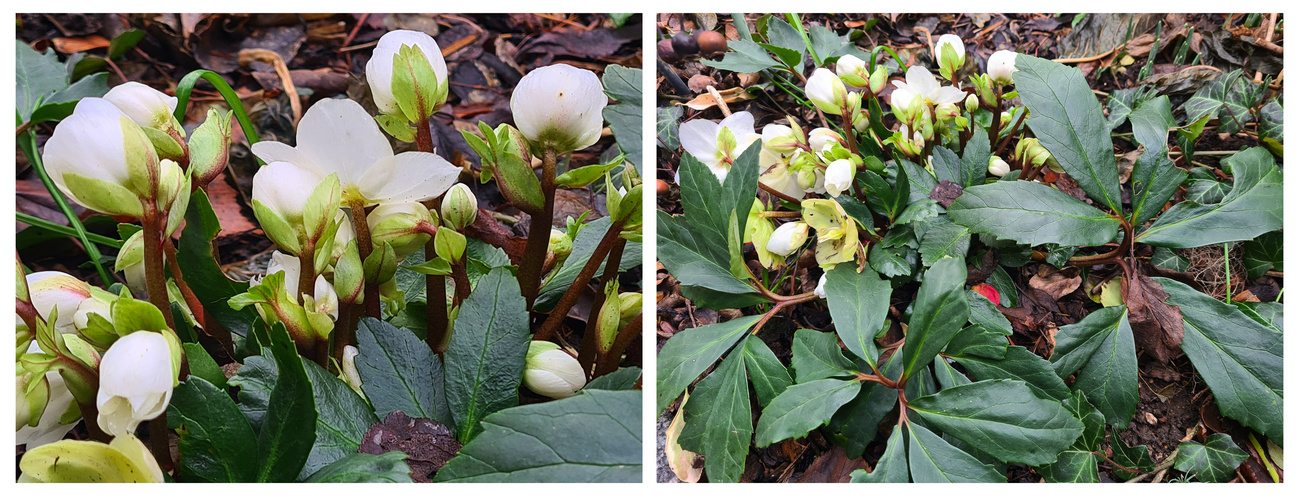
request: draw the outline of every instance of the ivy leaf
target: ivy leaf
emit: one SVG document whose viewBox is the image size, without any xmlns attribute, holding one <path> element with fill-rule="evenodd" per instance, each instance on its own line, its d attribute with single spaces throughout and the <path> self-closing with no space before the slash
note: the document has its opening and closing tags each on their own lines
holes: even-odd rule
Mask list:
<svg viewBox="0 0 1302 500">
<path fill-rule="evenodd" d="M 857 470 L 851 473 L 851 483 L 906 483 L 909 479 L 908 461 L 905 450 L 903 426 L 896 425 L 887 441 L 886 450 L 871 473 L 867 473 L 862 470 Z"/>
<path fill-rule="evenodd" d="M 909 442 L 908 453 L 909 470 L 914 483 L 981 483 L 1006 482 L 1006 478 L 993 467 L 983 463 L 960 449 L 949 443 L 921 425 L 910 425 L 908 435 Z"/>
<path fill-rule="evenodd" d="M 1245 244 L 1244 249 L 1243 260 L 1249 279 L 1258 279 L 1271 269 L 1283 271 L 1284 259 L 1283 248 L 1284 244 L 1282 232 L 1268 232 Z"/>
<path fill-rule="evenodd" d="M 729 321 L 685 330 L 676 334 L 667 341 L 656 356 L 657 370 L 656 392 L 657 396 L 657 412 L 662 412 L 702 373 L 711 366 L 726 352 L 759 320 L 759 316 L 748 316 Z"/>
<path fill-rule="evenodd" d="M 1012 181 L 972 186 L 949 207 L 948 213 L 952 220 L 976 232 L 990 234 L 1000 239 L 1012 240 L 1022 244 L 1033 245 L 1052 243 L 1068 246 L 1097 246 L 1114 240 L 1120 223 L 1109 215 L 1053 188 L 1035 182 L 1023 181 Z"/>
<path fill-rule="evenodd" d="M 1044 59 L 1023 55 L 1017 58 L 1017 71 L 1013 76 L 1018 95 L 1031 113 L 1027 121 L 1028 126 L 1043 145 L 1089 197 L 1118 214 L 1123 213 L 1118 171 L 1113 153 L 1110 129 L 1104 119 L 1101 108 L 1084 77 L 1079 69 Z M 1077 246 L 1071 243 L 1057 242 L 1061 244 Z"/>
<path fill-rule="evenodd" d="M 1134 338 L 1125 306 L 1112 306 L 1094 311 L 1079 322 L 1060 328 L 1055 338 L 1057 343 L 1050 360 L 1057 375 L 1064 379 L 1080 369 L 1072 388 L 1081 392 L 1105 416 L 1108 424 L 1125 429 L 1133 418 L 1139 400 L 1138 385 L 1138 372 Z"/>
<path fill-rule="evenodd" d="M 748 40 L 734 40 L 728 42 L 729 51 L 725 53 L 721 61 L 701 60 L 702 64 L 723 70 L 739 73 L 756 73 L 766 69 L 778 67 L 778 63 L 769 56 L 769 52 L 755 42 Z"/>
<path fill-rule="evenodd" d="M 1037 468 L 1044 480 L 1050 483 L 1100 483 L 1097 456 L 1090 451 L 1068 450 L 1059 454 L 1057 461 L 1052 464 Z"/>
<path fill-rule="evenodd" d="M 619 483 L 640 482 L 642 474 L 641 391 L 585 390 L 572 397 L 555 401 L 509 408 L 490 415 L 483 420 L 484 431 L 466 445 L 436 475 L 435 482 L 602 482 Z"/>
<path fill-rule="evenodd" d="M 1107 124 L 1110 130 L 1114 130 L 1125 122 L 1132 110 L 1138 107 L 1157 94 L 1157 90 L 1147 85 L 1142 85 L 1138 87 L 1117 90 L 1110 93 L 1106 102 L 1108 110 Z"/>
<path fill-rule="evenodd" d="M 1121 439 L 1118 432 L 1112 432 L 1110 437 L 1111 449 L 1113 453 L 1113 460 L 1119 465 L 1134 470 L 1151 471 L 1155 464 L 1152 460 L 1146 445 L 1131 447 L 1125 444 Z M 1117 468 L 1112 471 L 1120 480 L 1125 481 L 1135 478 L 1136 474 Z"/>
<path fill-rule="evenodd" d="M 453 328 L 452 338 L 445 354 L 444 390 L 458 441 L 467 444 L 479 431 L 479 423 L 486 415 L 518 405 L 518 390 L 524 369 L 525 359 L 531 337 L 528 314 L 515 277 L 506 268 L 496 268 L 483 278 L 463 303 Z"/>
<path fill-rule="evenodd" d="M 760 448 L 766 447 L 786 439 L 802 437 L 818 427 L 828 422 L 839 408 L 853 399 L 859 393 L 862 383 L 854 380 L 821 379 L 791 386 L 764 408 L 756 427 L 755 445 Z"/>
<path fill-rule="evenodd" d="M 1178 306 L 1183 316 L 1185 335 L 1181 347 L 1214 395 L 1221 413 L 1236 420 L 1278 442 L 1283 440 L 1283 334 L 1250 319 L 1234 306 L 1223 303 L 1184 284 L 1165 278 L 1154 278 L 1170 296 L 1166 303 Z"/>
<path fill-rule="evenodd" d="M 914 311 L 904 343 L 896 355 L 902 357 L 904 379 L 909 378 L 913 373 L 926 366 L 957 333 L 967 321 L 969 311 L 968 296 L 963 288 L 967 275 L 967 269 L 962 259 L 946 257 L 940 260 L 926 273 L 914 304 Z"/>
<path fill-rule="evenodd" d="M 685 425 L 678 439 L 680 446 L 705 456 L 705 473 L 715 482 L 736 482 L 740 480 L 753 431 L 749 392 L 746 382 L 746 373 L 743 349 L 734 349 L 715 370 L 698 384 L 685 405 Z"/>
<path fill-rule="evenodd" d="M 1256 105 L 1258 97 L 1255 86 L 1246 79 L 1241 70 L 1234 70 L 1205 85 L 1184 103 L 1184 109 L 1189 121 L 1193 121 L 1212 114 L 1219 120 L 1218 133 L 1234 133 L 1240 131 L 1240 125 L 1248 122 L 1250 118 L 1250 108 Z"/>
<path fill-rule="evenodd" d="M 658 107 L 656 126 L 657 137 L 661 143 L 661 147 L 666 148 L 671 151 L 677 150 L 680 144 L 679 137 L 679 125 L 682 115 L 682 108 L 677 106 L 669 106 L 667 107 Z"/>
<path fill-rule="evenodd" d="M 802 329 L 795 332 L 792 349 L 792 366 L 796 373 L 796 383 L 803 383 L 831 377 L 851 375 L 857 371 L 855 365 L 843 355 L 834 335 L 816 330 Z"/>
<path fill-rule="evenodd" d="M 1268 138 L 1282 143 L 1283 139 L 1284 113 L 1282 104 L 1279 97 L 1271 99 L 1264 104 L 1258 112 L 1259 118 L 1259 126 L 1258 135 L 1260 139 Z"/>
<path fill-rule="evenodd" d="M 1205 444 L 1192 441 L 1184 441 L 1179 444 L 1173 466 L 1178 470 L 1194 474 L 1201 482 L 1225 482 L 1234 477 L 1234 470 L 1250 456 L 1239 448 L 1228 434 L 1218 433 L 1208 438 Z"/>
<path fill-rule="evenodd" d="M 876 366 L 878 354 L 874 336 L 882 329 L 888 311 L 891 291 L 890 282 L 881 279 L 877 272 L 869 270 L 858 272 L 856 266 L 844 263 L 827 272 L 827 281 L 824 286 L 828 299 L 828 308 L 838 335 L 850 351 L 871 365 Z"/>
<path fill-rule="evenodd" d="M 1036 465 L 1052 463 L 1059 453 L 1071 446 L 1083 433 L 1085 426 L 1056 401 L 1041 399 L 1022 381 L 1004 380 L 987 380 L 959 386 L 909 401 L 908 407 L 918 419 L 1002 461 L 1017 462 Z"/>
</svg>

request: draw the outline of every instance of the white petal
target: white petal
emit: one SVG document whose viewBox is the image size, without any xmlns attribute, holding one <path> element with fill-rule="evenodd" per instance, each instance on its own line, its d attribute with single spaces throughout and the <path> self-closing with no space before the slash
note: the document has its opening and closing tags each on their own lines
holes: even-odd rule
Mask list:
<svg viewBox="0 0 1302 500">
<path fill-rule="evenodd" d="M 420 201 L 434 198 L 448 190 L 457 180 L 462 170 L 435 154 L 414 151 L 383 159 L 366 170 L 357 185 L 362 196 L 370 202 Z"/>
<path fill-rule="evenodd" d="M 754 122 L 754 118 L 752 114 L 745 111 L 734 113 L 724 119 L 718 124 L 731 130 L 735 138 L 742 138 L 755 132 Z"/>
<path fill-rule="evenodd" d="M 253 179 L 252 198 L 259 201 L 288 221 L 301 217 L 307 202 L 316 186 L 321 182 L 322 177 L 313 172 L 288 162 L 276 161 L 263 166 L 256 172 Z"/>
<path fill-rule="evenodd" d="M 367 169 L 381 160 L 393 156 L 392 148 L 376 122 L 358 103 L 349 99 L 324 99 L 311 107 L 304 115 L 299 124 L 296 149 L 321 168 L 323 174 L 338 173 L 342 186 L 355 186 L 360 184 Z"/>
<path fill-rule="evenodd" d="M 958 103 L 964 100 L 967 94 L 963 91 L 953 86 L 946 86 L 940 88 L 937 93 L 938 97 L 934 100 L 934 104 Z"/>
<path fill-rule="evenodd" d="M 139 331 L 123 337 L 112 344 L 100 362 L 100 386 L 96 401 L 100 411 L 99 426 L 111 435 L 120 435 L 131 432 L 139 423 L 162 414 L 171 395 L 174 379 L 170 348 L 167 340 L 159 332 Z"/>
<path fill-rule="evenodd" d="M 698 119 L 687 121 L 681 125 L 679 131 L 680 143 L 685 150 L 699 161 L 708 165 L 716 162 L 719 156 L 718 145 L 718 135 L 721 125 L 708 120 Z"/>
<path fill-rule="evenodd" d="M 51 178 L 62 191 L 84 206 L 67 188 L 64 179 L 65 174 L 72 173 L 125 186 L 130 178 L 126 163 L 122 119 L 126 115 L 110 102 L 100 98 L 84 98 L 79 101 L 72 114 L 57 125 L 53 134 L 46 143 L 43 155 L 44 165 Z"/>
<path fill-rule="evenodd" d="M 329 176 L 314 161 L 297 149 L 284 143 L 275 141 L 261 141 L 252 145 L 251 149 L 254 154 L 265 163 L 286 162 L 315 173 L 322 178 Z"/>
<path fill-rule="evenodd" d="M 600 80 L 593 72 L 563 64 L 556 64 L 532 70 L 521 79 L 512 93 L 510 105 L 515 123 L 523 136 L 534 142 L 541 142 L 553 147 L 568 151 L 585 148 L 594 144 L 601 134 L 603 120 L 602 111 L 609 100 L 603 92 Z"/>
<path fill-rule="evenodd" d="M 447 73 L 446 64 L 439 47 L 432 37 L 422 32 L 407 30 L 394 30 L 381 37 L 366 67 L 366 77 L 377 107 L 382 113 L 391 114 L 400 112 L 391 90 L 392 75 L 394 70 L 393 57 L 403 45 L 418 47 L 429 62 L 439 81 L 445 80 Z"/>
<path fill-rule="evenodd" d="M 167 95 L 139 82 L 126 82 L 111 89 L 102 97 L 113 104 L 140 126 L 162 129 L 171 122 L 171 114 L 176 108 L 178 101 L 176 97 Z"/>
</svg>

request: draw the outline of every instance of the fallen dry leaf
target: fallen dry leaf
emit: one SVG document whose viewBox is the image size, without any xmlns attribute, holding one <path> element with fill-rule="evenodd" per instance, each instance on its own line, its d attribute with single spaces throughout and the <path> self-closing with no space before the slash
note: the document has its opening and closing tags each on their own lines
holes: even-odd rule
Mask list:
<svg viewBox="0 0 1302 500">
<path fill-rule="evenodd" d="M 1183 339 L 1184 327 L 1179 307 L 1164 303 L 1169 296 L 1153 279 L 1136 272 L 1130 279 L 1126 304 L 1129 311 L 1129 320 L 1134 331 L 1137 346 L 1161 363 L 1167 363 L 1181 353 L 1180 349 Z"/>
<path fill-rule="evenodd" d="M 1078 289 L 1082 281 L 1080 276 L 1069 277 L 1068 274 L 1078 274 L 1078 268 L 1065 268 L 1056 272 L 1052 266 L 1041 265 L 1038 274 L 1030 278 L 1028 284 L 1033 288 L 1044 292 L 1051 296 L 1055 301 Z"/>
<path fill-rule="evenodd" d="M 748 93 L 741 86 L 729 89 L 719 91 L 725 102 L 729 104 L 750 100 L 755 97 Z M 714 98 L 708 93 L 702 93 L 690 101 L 681 105 L 700 111 L 716 106 Z"/>
<path fill-rule="evenodd" d="M 685 395 L 670 425 L 665 432 L 665 454 L 670 468 L 680 480 L 686 483 L 695 483 L 699 481 L 703 471 L 703 467 L 696 467 L 698 454 L 682 449 L 677 440 L 685 424 L 684 411 L 689 395 Z"/>
</svg>

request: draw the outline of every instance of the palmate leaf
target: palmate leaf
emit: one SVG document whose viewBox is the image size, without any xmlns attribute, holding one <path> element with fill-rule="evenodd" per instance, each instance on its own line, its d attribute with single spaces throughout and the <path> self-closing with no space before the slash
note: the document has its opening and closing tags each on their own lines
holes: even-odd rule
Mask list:
<svg viewBox="0 0 1302 500">
<path fill-rule="evenodd" d="M 1044 59 L 1019 54 L 1017 61 L 1017 71 L 1013 76 L 1018 95 L 1030 112 L 1027 124 L 1043 145 L 1089 197 L 1118 214 L 1122 213 L 1122 202 L 1117 165 L 1114 158 L 1110 130 L 1104 119 L 1101 107 L 1079 69 Z"/>
<path fill-rule="evenodd" d="M 1055 338 L 1057 343 L 1050 360 L 1058 376 L 1064 379 L 1080 369 L 1072 388 L 1083 392 L 1090 402 L 1105 416 L 1108 424 L 1125 429 L 1133 418 L 1138 402 L 1138 371 L 1134 340 L 1125 306 L 1114 306 L 1097 310 L 1077 323 L 1060 328 Z"/>
<path fill-rule="evenodd" d="M 1233 418 L 1279 443 L 1283 437 L 1283 342 L 1282 333 L 1250 319 L 1235 307 L 1221 302 L 1177 281 L 1164 278 L 1154 278 L 1170 296 L 1166 303 L 1178 306 L 1183 316 L 1185 335 L 1181 347 L 1214 395 L 1222 415 Z"/>
<path fill-rule="evenodd" d="M 1111 449 L 1113 453 L 1113 461 L 1122 466 L 1132 470 L 1149 471 L 1155 466 L 1146 445 L 1131 447 L 1125 444 L 1121 439 L 1118 432 L 1112 432 L 1110 436 Z M 1115 468 L 1112 473 L 1123 481 L 1129 480 L 1137 475 L 1120 468 Z"/>
<path fill-rule="evenodd" d="M 1234 470 L 1250 456 L 1239 448 L 1228 434 L 1218 433 L 1208 438 L 1205 444 L 1192 441 L 1186 441 L 1179 444 L 1174 465 L 1175 469 L 1194 474 L 1201 482 L 1226 482 L 1234 476 Z"/>
<path fill-rule="evenodd" d="M 757 447 L 766 447 L 783 440 L 805 436 L 811 431 L 828 422 L 839 408 L 853 399 L 859 392 L 863 383 L 853 380 L 821 379 L 790 386 L 764 409 L 756 426 L 755 443 Z"/>
<path fill-rule="evenodd" d="M 657 370 L 656 396 L 657 400 L 657 412 L 662 412 L 702 373 L 716 362 L 725 353 L 759 320 L 759 316 L 748 316 L 729 321 L 681 331 L 669 339 L 661 349 L 656 358 Z"/>
<path fill-rule="evenodd" d="M 1282 232 L 1268 232 L 1245 244 L 1244 249 L 1243 260 L 1249 279 L 1258 279 L 1268 271 L 1273 269 L 1282 271 L 1284 262 L 1284 240 Z"/>
<path fill-rule="evenodd" d="M 1189 201 L 1181 202 L 1162 214 L 1149 229 L 1136 238 L 1136 242 L 1176 248 L 1190 248 L 1220 243 L 1252 239 L 1263 233 L 1283 229 L 1283 176 L 1272 155 L 1264 148 L 1256 147 L 1239 152 L 1224 160 L 1234 173 L 1234 187 L 1217 205 L 1203 205 Z"/>
<path fill-rule="evenodd" d="M 1242 70 L 1234 70 L 1205 85 L 1184 103 L 1184 107 L 1189 123 L 1212 114 L 1219 120 L 1218 133 L 1234 133 L 1239 131 L 1241 125 L 1249 122 L 1251 115 L 1250 108 L 1256 105 L 1260 90 L 1244 76 Z"/>
<path fill-rule="evenodd" d="M 685 424 L 678 440 L 683 449 L 693 451 L 704 456 L 706 473 L 712 482 L 736 482 L 740 480 L 753 431 L 751 420 L 751 410 L 744 358 L 744 349 L 734 349 L 712 373 L 697 384 L 685 407 Z"/>
<path fill-rule="evenodd" d="M 1284 112 L 1279 96 L 1266 102 L 1259 111 L 1259 138 L 1269 138 L 1282 143 L 1283 142 Z"/>
<path fill-rule="evenodd" d="M 682 107 L 676 106 L 669 106 L 667 107 L 658 107 L 656 127 L 657 136 L 662 146 L 672 151 L 677 149 L 680 145 L 679 136 L 679 122 L 682 116 Z"/>
<path fill-rule="evenodd" d="M 1115 240 L 1120 222 L 1107 214 L 1051 187 L 1028 181 L 1011 181 L 969 187 L 947 210 L 951 219 L 975 232 L 991 234 L 1000 239 L 1012 240 L 1022 244 L 1033 245 L 1052 243 L 1068 246 L 1096 246 Z"/>
<path fill-rule="evenodd" d="M 1083 434 L 1084 426 L 1056 401 L 1039 399 L 1024 382 L 1008 380 L 987 380 L 959 386 L 909 401 L 911 416 L 1003 461 L 1040 465 L 1053 462 L 1059 453 L 1071 446 Z"/>
<path fill-rule="evenodd" d="M 1147 100 L 1156 95 L 1157 89 L 1145 85 L 1137 87 L 1117 90 L 1110 93 L 1106 102 L 1109 114 L 1106 120 L 1110 130 L 1114 130 L 1122 124 L 1133 110 L 1141 105 Z"/>
</svg>

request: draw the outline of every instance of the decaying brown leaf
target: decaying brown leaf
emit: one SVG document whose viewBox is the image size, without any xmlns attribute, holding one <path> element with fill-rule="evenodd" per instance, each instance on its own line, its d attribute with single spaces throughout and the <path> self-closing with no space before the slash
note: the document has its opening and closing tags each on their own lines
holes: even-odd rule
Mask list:
<svg viewBox="0 0 1302 500">
<path fill-rule="evenodd" d="M 1033 288 L 1045 292 L 1056 301 L 1078 289 L 1082 281 L 1078 268 L 1071 267 L 1056 271 L 1051 265 L 1041 265 L 1036 275 L 1030 278 L 1028 284 Z"/>
<path fill-rule="evenodd" d="M 669 467 L 675 474 L 680 481 L 687 483 L 695 483 L 699 481 L 704 468 L 696 466 L 698 455 L 690 451 L 684 450 L 677 441 L 685 424 L 684 415 L 684 408 L 689 397 L 686 393 L 670 425 L 665 432 L 665 453 Z"/>
<path fill-rule="evenodd" d="M 1181 353 L 1180 346 L 1183 340 L 1184 329 L 1181 312 L 1177 306 L 1169 305 L 1165 302 L 1169 295 L 1153 279 L 1136 272 L 1130 279 L 1126 301 L 1130 322 L 1135 334 L 1135 340 L 1138 347 L 1162 363 L 1167 363 Z"/>
</svg>

